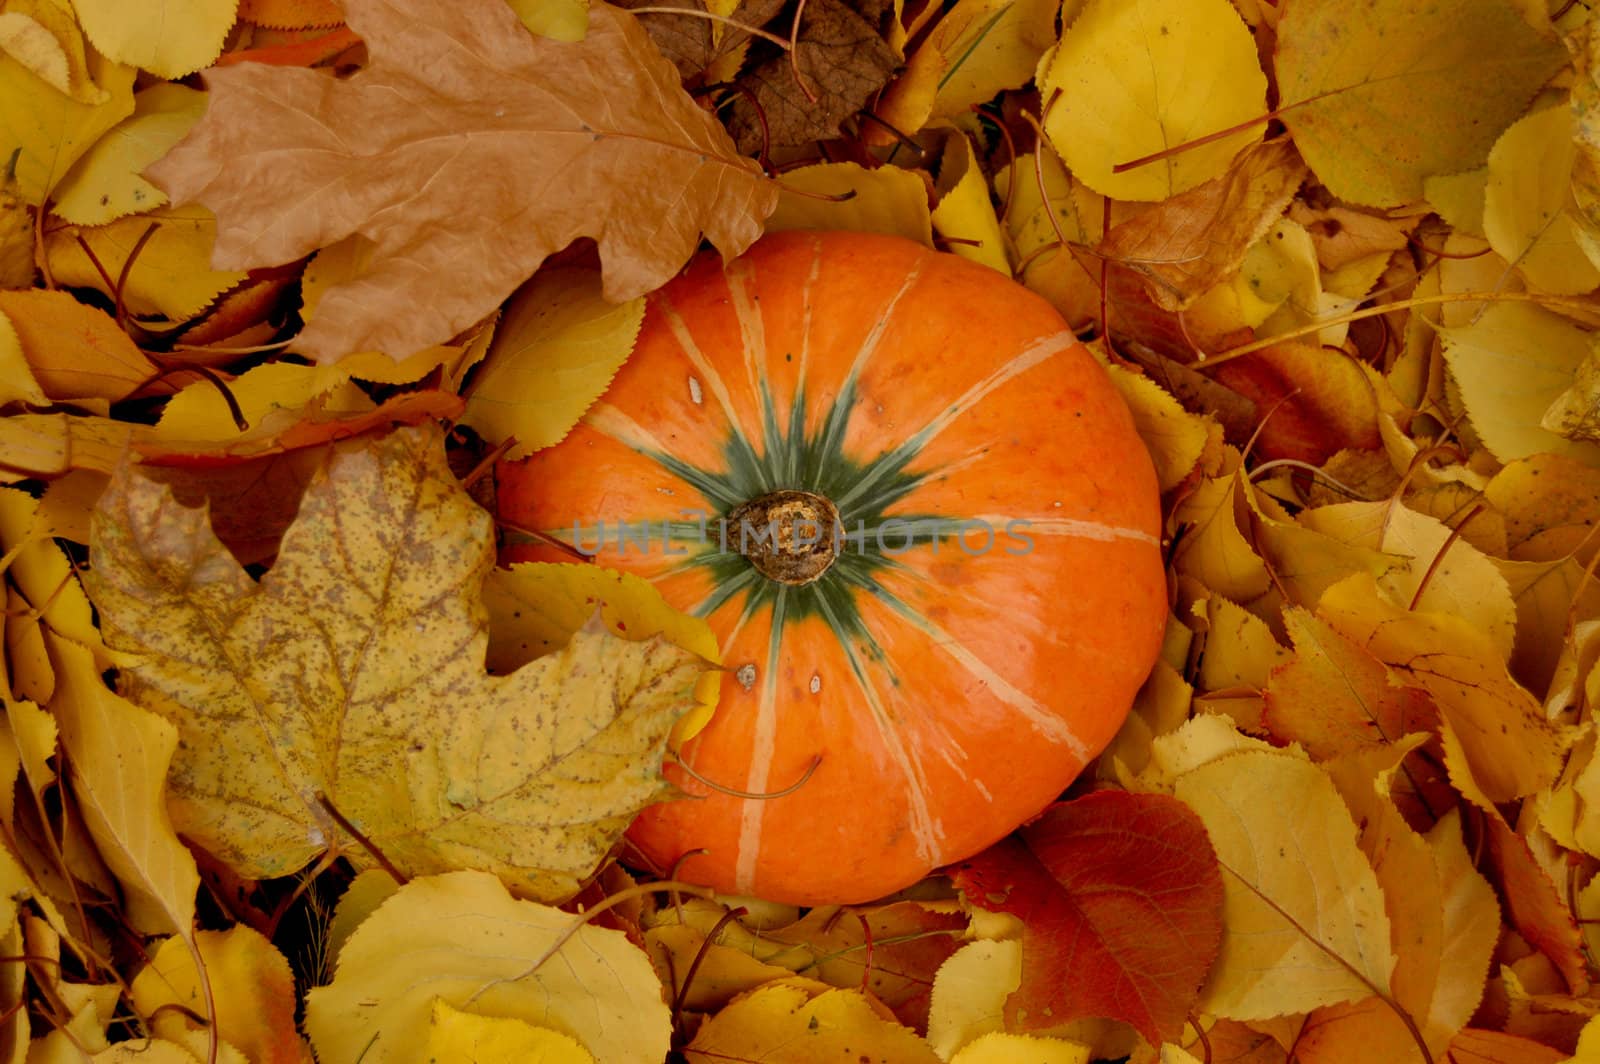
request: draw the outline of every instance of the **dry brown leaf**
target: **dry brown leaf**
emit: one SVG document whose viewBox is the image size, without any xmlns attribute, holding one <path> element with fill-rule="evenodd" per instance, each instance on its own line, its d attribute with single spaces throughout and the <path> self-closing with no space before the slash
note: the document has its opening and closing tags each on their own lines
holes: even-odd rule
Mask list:
<svg viewBox="0 0 1600 1064">
<path fill-rule="evenodd" d="M 631 16 L 599 2 L 591 6 L 589 33 L 581 43 L 561 43 L 529 34 L 502 0 L 467 0 L 442 6 L 417 0 L 348 0 L 348 22 L 366 41 L 373 63 L 348 79 L 331 82 L 324 73 L 247 63 L 210 72 L 208 113 L 184 142 L 145 173 L 177 203 L 199 200 L 219 216 L 214 263 L 229 269 L 288 263 L 355 232 L 374 241 L 374 256 L 364 276 L 331 289 L 296 344 L 324 364 L 353 351 L 381 350 L 398 357 L 450 337 L 488 314 L 549 255 L 585 235 L 599 242 L 608 299 L 625 300 L 658 287 L 692 255 L 703 229 L 724 253 L 733 256 L 753 242 L 778 193 L 679 86 L 678 75 Z"/>
<path fill-rule="evenodd" d="M 1118 265 L 1143 278 L 1152 299 L 1167 310 L 1178 311 L 1191 305 L 1203 292 L 1239 269 L 1248 248 L 1270 228 L 1282 213 L 1307 171 L 1288 138 L 1280 138 L 1246 148 L 1232 163 L 1228 172 L 1167 200 L 1110 229 L 1099 251 Z"/>
<path fill-rule="evenodd" d="M 727 122 L 742 152 L 757 152 L 764 146 L 796 145 L 838 137 L 840 123 L 863 106 L 869 96 L 883 85 L 897 65 L 898 58 L 872 26 L 839 0 L 806 0 L 794 63 L 787 54 L 776 55 L 738 80 L 754 94 L 753 102 L 740 96 L 727 112 Z M 753 107 L 759 107 L 765 116 L 765 124 L 756 118 Z"/>
</svg>

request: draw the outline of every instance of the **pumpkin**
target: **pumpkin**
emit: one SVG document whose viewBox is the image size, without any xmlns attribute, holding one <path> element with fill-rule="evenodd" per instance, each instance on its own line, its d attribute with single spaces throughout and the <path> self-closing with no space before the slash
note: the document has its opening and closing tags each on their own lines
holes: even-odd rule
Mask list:
<svg viewBox="0 0 1600 1064">
<path fill-rule="evenodd" d="M 648 578 L 673 606 L 705 617 L 719 639 L 727 674 L 712 722 L 682 746 L 666 774 L 693 798 L 652 805 L 634 823 L 629 837 L 657 867 L 722 891 L 800 904 L 864 901 L 894 892 L 997 841 L 1053 801 L 1117 731 L 1158 650 L 1167 611 L 1156 480 L 1150 459 L 1113 384 L 1048 303 L 992 269 L 897 238 L 853 233 L 771 233 L 732 263 L 702 257 L 651 297 L 632 358 L 563 442 L 500 470 L 498 508 L 506 523 L 560 537 L 604 564 Z"/>
</svg>

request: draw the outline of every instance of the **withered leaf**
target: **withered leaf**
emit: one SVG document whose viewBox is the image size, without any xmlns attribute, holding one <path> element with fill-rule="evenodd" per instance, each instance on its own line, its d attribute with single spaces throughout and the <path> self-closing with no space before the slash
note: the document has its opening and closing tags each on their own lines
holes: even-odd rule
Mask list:
<svg viewBox="0 0 1600 1064">
<path fill-rule="evenodd" d="M 764 147 L 792 146 L 838 136 L 840 123 L 863 106 L 869 96 L 885 83 L 898 64 L 898 58 L 870 24 L 839 0 L 806 0 L 793 64 L 788 54 L 779 54 L 755 67 L 738 82 L 752 92 L 754 101 L 741 97 L 727 110 L 728 126 L 742 151 L 755 152 Z M 754 111 L 758 106 L 765 118 L 765 140 L 762 122 Z"/>
<path fill-rule="evenodd" d="M 632 16 L 599 2 L 591 6 L 589 31 L 583 42 L 563 43 L 531 35 L 501 0 L 467 0 L 442 6 L 415 0 L 349 0 L 348 23 L 365 39 L 372 65 L 341 82 L 317 71 L 247 63 L 210 72 L 207 115 L 174 151 L 145 172 L 177 203 L 199 200 L 219 216 L 214 262 L 241 269 L 289 262 L 356 232 L 374 242 L 373 256 L 366 273 L 327 292 L 296 348 L 326 363 L 353 351 L 380 350 L 398 357 L 446 339 L 485 316 L 552 253 L 587 235 L 599 243 L 607 297 L 621 302 L 662 284 L 696 250 L 702 230 L 729 257 L 753 243 L 778 193 L 734 147 L 710 114 L 697 106 Z"/>
<path fill-rule="evenodd" d="M 135 467 L 114 479 L 95 515 L 88 582 L 108 645 L 139 656 L 119 677 L 123 696 L 175 723 L 181 739 L 170 776 L 173 819 L 181 833 L 249 878 L 287 874 L 332 846 L 362 859 L 362 847 L 347 837 L 350 824 L 404 874 L 472 867 L 494 872 L 524 895 L 564 899 L 595 868 L 639 809 L 664 795 L 660 767 L 672 721 L 691 706 L 701 659 L 660 639 L 634 643 L 583 630 L 563 649 L 501 678 L 485 673 L 486 615 L 478 595 L 493 558 L 490 522 L 447 470 L 440 431 L 430 426 L 338 446 L 311 483 L 271 571 L 257 584 L 215 539 L 204 511 L 187 509 Z"/>
<path fill-rule="evenodd" d="M 712 20 L 702 17 L 649 12 L 638 16 L 642 25 L 665 57 L 672 61 L 682 78 L 687 81 L 699 76 L 716 61 L 752 39 L 749 33 L 733 25 L 718 26 Z M 743 0 L 734 9 L 731 18 L 739 24 L 761 27 L 774 18 L 783 6 L 783 0 Z M 703 13 L 703 5 L 693 0 L 622 0 L 618 6 L 628 9 L 639 7 L 671 7 Z"/>
</svg>

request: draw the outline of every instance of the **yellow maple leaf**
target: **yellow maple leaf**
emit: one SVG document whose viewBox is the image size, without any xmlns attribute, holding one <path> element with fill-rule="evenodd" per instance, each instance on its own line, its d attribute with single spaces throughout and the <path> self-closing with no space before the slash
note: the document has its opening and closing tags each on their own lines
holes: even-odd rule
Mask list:
<svg viewBox="0 0 1600 1064">
<path fill-rule="evenodd" d="M 672 721 L 690 706 L 701 659 L 662 640 L 632 644 L 595 631 L 579 632 L 563 650 L 501 678 L 483 672 L 486 618 L 477 593 L 492 562 L 491 522 L 449 474 L 438 429 L 425 428 L 339 445 L 311 483 L 270 574 L 258 585 L 215 538 L 203 511 L 181 507 L 166 488 L 134 468 L 113 479 L 93 522 L 89 584 L 108 644 L 142 656 L 121 675 L 124 696 L 174 722 L 182 740 L 171 775 L 174 818 L 181 832 L 251 878 L 285 874 L 333 846 L 362 862 L 368 857 L 348 834 L 353 827 L 396 867 L 413 874 L 467 866 L 493 870 L 530 896 L 565 898 L 593 870 L 640 807 L 663 796 L 660 763 Z"/>
<path fill-rule="evenodd" d="M 436 1020 L 435 1002 L 482 1015 L 520 1020 L 570 1037 L 601 1062 L 663 1060 L 670 1046 L 670 1017 L 647 957 L 620 932 L 584 924 L 568 937 L 576 918 L 572 914 L 511 897 L 494 877 L 473 871 L 418 878 L 400 888 L 360 925 L 341 950 L 335 980 L 308 993 L 305 1026 L 322 1064 L 377 1064 L 418 1060 Z"/>
</svg>

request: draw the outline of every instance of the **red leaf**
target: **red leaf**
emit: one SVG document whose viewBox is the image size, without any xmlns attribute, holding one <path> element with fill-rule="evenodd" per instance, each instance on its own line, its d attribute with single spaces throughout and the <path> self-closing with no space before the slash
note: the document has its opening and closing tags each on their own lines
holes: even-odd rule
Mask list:
<svg viewBox="0 0 1600 1064">
<path fill-rule="evenodd" d="M 952 870 L 956 882 L 974 905 L 1011 913 L 1023 921 L 1021 984 L 1007 1001 L 1007 1022 L 1031 1030 L 1086 1016 L 1126 1021 L 1153 1044 L 1176 1039 L 1218 952 L 1222 927 L 1223 887 L 1214 852 L 1200 819 L 1172 797 L 1105 791 L 1053 806 L 1024 830 Z"/>
</svg>

